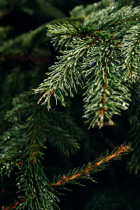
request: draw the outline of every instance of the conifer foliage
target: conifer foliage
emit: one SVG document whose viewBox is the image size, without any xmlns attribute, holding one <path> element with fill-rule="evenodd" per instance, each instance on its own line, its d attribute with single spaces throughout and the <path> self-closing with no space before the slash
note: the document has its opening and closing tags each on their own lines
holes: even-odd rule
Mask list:
<svg viewBox="0 0 140 210">
<path fill-rule="evenodd" d="M 83 17 L 83 21 L 78 21 L 73 24 L 67 22 L 63 24 L 56 24 L 48 25 L 48 31 L 47 35 L 50 36 L 53 43 L 62 55 L 58 57 L 59 61 L 57 63 L 50 67 L 49 77 L 35 90 L 35 93 L 44 93 L 39 102 L 42 101 L 44 105 L 47 101 L 48 109 L 50 108 L 50 100 L 51 96 L 54 96 L 56 100 L 60 100 L 63 106 L 65 104 L 65 96 L 73 96 L 73 93 L 77 91 L 78 84 L 83 90 L 84 102 L 84 113 L 83 117 L 87 118 L 87 122 L 90 123 L 89 127 L 94 127 L 97 122 L 101 128 L 106 117 L 112 124 L 112 116 L 115 114 L 120 114 L 121 110 L 127 109 L 131 100 L 131 92 L 129 86 L 130 83 L 135 83 L 139 77 L 138 69 L 139 65 L 138 59 L 139 59 L 139 15 L 140 9 L 139 7 L 133 8 L 130 6 L 125 6 L 119 9 L 117 3 L 116 5 L 112 5 L 100 11 L 97 10 L 97 6 L 94 5 L 90 7 L 90 12 L 83 8 L 81 14 L 86 13 L 81 18 Z M 75 17 L 76 9 L 70 14 Z M 127 45 L 129 41 L 131 45 Z"/>
<path fill-rule="evenodd" d="M 113 124 L 113 116 L 122 114 L 122 110 L 129 110 L 131 125 L 130 133 L 131 133 L 133 151 L 131 159 L 128 164 L 130 171 L 139 174 L 140 163 L 139 138 L 140 134 L 139 123 L 139 99 L 140 39 L 140 7 L 134 7 L 127 1 L 102 0 L 101 2 L 86 6 L 78 6 L 71 11 L 70 18 L 64 18 L 64 14 L 52 6 L 44 0 L 34 0 L 34 11 L 32 8 L 32 2 L 25 0 L 19 1 L 6 1 L 0 0 L 0 16 L 1 20 L 11 15 L 15 10 L 17 15 L 22 13 L 25 18 L 34 17 L 38 18 L 37 26 L 30 31 L 26 28 L 24 35 L 22 29 L 18 30 L 10 26 L 0 27 L 0 68 L 1 95 L 0 116 L 1 114 L 0 135 L 0 172 L 2 177 L 11 176 L 15 172 L 18 198 L 3 209 L 53 210 L 59 208 L 61 189 L 66 189 L 67 183 L 82 185 L 79 179 L 88 179 L 96 182 L 90 175 L 101 171 L 107 167 L 111 160 L 118 159 L 123 155 L 131 152 L 131 145 L 129 144 L 119 146 L 112 151 L 81 167 L 69 170 L 65 175 L 60 175 L 51 182 L 47 176 L 45 169 L 45 156 L 51 144 L 61 153 L 66 156 L 76 153 L 80 148 L 80 141 L 84 139 L 84 133 L 73 120 L 68 111 L 71 103 L 71 98 L 77 93 L 81 94 L 83 98 L 83 116 L 91 129 L 97 126 L 100 128 L 109 120 L 109 124 Z M 50 40 L 58 54 L 57 61 L 53 54 Z M 57 18 L 62 18 L 45 24 L 42 20 L 50 21 Z M 66 109 L 60 106 L 66 106 Z M 50 12 L 46 14 L 46 10 Z"/>
</svg>

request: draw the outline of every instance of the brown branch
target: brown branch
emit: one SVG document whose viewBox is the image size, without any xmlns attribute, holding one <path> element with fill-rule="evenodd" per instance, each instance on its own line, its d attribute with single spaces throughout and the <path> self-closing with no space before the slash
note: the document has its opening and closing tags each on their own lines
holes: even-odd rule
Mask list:
<svg viewBox="0 0 140 210">
<path fill-rule="evenodd" d="M 19 204 L 24 202 L 28 199 L 26 197 L 25 199 L 21 199 L 20 201 L 15 202 L 13 206 L 11 207 L 4 208 L 4 210 L 11 210 L 16 209 L 19 205 Z"/>
<path fill-rule="evenodd" d="M 104 89 L 102 101 L 102 106 L 103 108 L 99 110 L 101 111 L 99 111 L 100 113 L 100 118 L 104 116 L 104 111 L 108 110 L 108 108 L 104 108 L 104 104 L 105 105 L 107 93 L 106 94 L 107 85 L 106 81 L 107 83 L 107 72 L 108 74 L 107 69 L 107 57 L 108 57 L 106 53 L 105 54 L 105 59 L 104 74 L 104 82 L 103 87 Z"/>
<path fill-rule="evenodd" d="M 55 183 L 53 183 L 52 182 L 51 187 L 55 188 L 54 187 L 66 184 L 66 183 L 79 177 L 83 175 L 85 175 L 92 171 L 93 170 L 97 167 L 98 167 L 105 162 L 107 162 L 116 157 L 118 157 L 123 153 L 125 153 L 129 151 L 131 147 L 130 145 L 124 146 L 125 145 L 120 145 L 120 146 L 117 150 L 117 151 L 113 153 L 114 154 L 108 156 L 105 158 L 104 158 L 98 162 L 93 164 L 89 164 L 87 168 L 75 174 L 68 177 L 64 177 L 63 175 L 62 179 L 61 179 Z"/>
<path fill-rule="evenodd" d="M 131 148 L 131 146 L 130 145 L 124 146 L 125 145 L 120 145 L 116 152 L 115 152 L 111 155 L 110 155 L 105 158 L 104 158 L 98 162 L 94 164 L 88 164 L 88 166 L 84 171 L 84 169 L 80 172 L 69 177 L 65 177 L 67 176 L 63 175 L 62 179 L 55 183 L 52 183 L 51 186 L 53 190 L 56 186 L 58 186 L 63 185 L 67 183 L 68 181 L 73 180 L 83 175 L 87 175 L 88 177 L 90 176 L 89 173 L 90 172 L 95 168 L 98 167 L 105 162 L 107 162 L 116 157 L 118 157 L 123 153 L 124 153 L 128 152 Z M 20 201 L 15 202 L 13 206 L 12 207 L 8 207 L 3 210 L 12 210 L 17 208 L 19 204 L 24 202 L 28 199 L 26 197 L 25 199 L 21 199 Z"/>
</svg>

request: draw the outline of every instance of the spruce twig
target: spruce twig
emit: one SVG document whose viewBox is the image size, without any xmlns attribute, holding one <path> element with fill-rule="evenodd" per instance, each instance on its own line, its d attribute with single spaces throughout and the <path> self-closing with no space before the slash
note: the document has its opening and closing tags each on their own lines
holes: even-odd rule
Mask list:
<svg viewBox="0 0 140 210">
<path fill-rule="evenodd" d="M 88 165 L 85 169 L 83 169 L 79 172 L 67 177 L 68 176 L 63 175 L 62 179 L 60 179 L 60 180 L 56 182 L 51 184 L 51 188 L 52 186 L 53 188 L 57 186 L 64 185 L 70 181 L 75 179 L 78 178 L 79 178 L 84 175 L 88 175 L 89 173 L 94 171 L 95 169 L 103 164 L 108 162 L 113 159 L 117 157 L 119 157 L 124 153 L 128 153 L 130 151 L 131 147 L 130 145 L 124 146 L 126 145 L 120 145 L 116 151 L 112 154 L 111 154 L 97 162 L 92 164 L 91 163 L 89 164 Z"/>
<path fill-rule="evenodd" d="M 67 183 L 72 180 L 74 180 L 81 177 L 83 175 L 87 175 L 87 177 L 90 177 L 90 172 L 94 171 L 94 169 L 98 167 L 107 162 L 108 162 L 117 157 L 120 157 L 124 153 L 128 153 L 131 149 L 130 143 L 129 145 L 120 145 L 116 151 L 112 154 L 108 155 L 107 157 L 103 158 L 99 161 L 93 164 L 88 164 L 88 167 L 87 167 L 81 171 L 77 173 L 73 174 L 75 175 L 70 176 L 66 177 L 68 176 L 63 175 L 62 179 L 61 179 L 58 181 L 54 183 L 53 183 L 50 185 L 52 188 L 53 189 L 58 186 L 63 186 Z M 27 197 L 26 199 L 22 199 L 18 202 L 16 202 L 12 207 L 8 207 L 4 210 L 9 210 L 17 208 L 18 205 L 23 202 L 27 200 Z"/>
</svg>

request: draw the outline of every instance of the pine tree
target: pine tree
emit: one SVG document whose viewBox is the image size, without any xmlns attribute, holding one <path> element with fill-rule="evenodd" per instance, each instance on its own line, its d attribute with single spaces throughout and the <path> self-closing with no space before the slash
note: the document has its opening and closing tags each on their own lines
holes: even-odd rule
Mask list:
<svg viewBox="0 0 140 210">
<path fill-rule="evenodd" d="M 2 24 L 0 28 L 0 69 L 1 95 L 0 114 L 1 118 L 0 129 L 0 153 L 1 193 L 12 195 L 6 202 L 2 204 L 2 208 L 6 210 L 10 209 L 47 210 L 60 209 L 61 194 L 65 193 L 73 184 L 82 186 L 85 180 L 96 182 L 92 174 L 105 170 L 111 161 L 117 159 L 133 150 L 127 160 L 127 166 L 129 171 L 139 175 L 140 163 L 139 138 L 140 134 L 139 111 L 139 87 L 139 73 L 140 63 L 139 59 L 140 49 L 140 7 L 136 6 L 129 1 L 121 0 L 117 2 L 110 0 L 105 0 L 85 6 L 78 6 L 73 9 L 68 17 L 53 5 L 51 1 L 41 0 L 29 1 L 25 0 L 19 1 L 14 0 L 8 1 L 0 0 L 0 20 Z M 111 147 L 113 151 L 104 153 L 103 145 L 98 147 L 99 151 L 94 151 L 94 159 L 89 161 L 82 166 L 71 168 L 67 167 L 61 171 L 54 170 L 53 174 L 49 175 L 49 154 L 53 154 L 55 161 L 61 152 L 67 163 L 72 154 L 78 153 L 82 142 L 88 140 L 89 131 L 95 129 L 95 133 L 105 126 L 115 126 L 115 120 L 121 119 L 115 116 L 127 114 L 126 119 L 130 121 L 129 134 L 124 140 L 133 142 L 115 147 L 113 142 L 106 140 Z M 84 209 L 120 209 L 125 203 L 125 198 L 121 200 L 120 206 L 112 194 L 113 190 L 96 193 L 92 201 Z M 6 183 L 10 178 L 15 186 L 13 191 L 6 190 Z M 77 99 L 83 99 L 83 103 L 78 103 Z M 18 28 L 16 21 L 19 17 Z M 76 120 L 76 113 L 79 119 Z M 85 149 L 87 154 L 89 149 Z"/>
</svg>

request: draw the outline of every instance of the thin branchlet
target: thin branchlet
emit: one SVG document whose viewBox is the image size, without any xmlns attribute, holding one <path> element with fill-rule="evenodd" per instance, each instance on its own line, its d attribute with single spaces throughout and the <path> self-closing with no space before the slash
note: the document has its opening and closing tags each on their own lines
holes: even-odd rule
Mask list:
<svg viewBox="0 0 140 210">
<path fill-rule="evenodd" d="M 113 158 L 121 156 L 124 153 L 128 153 L 130 151 L 131 147 L 130 145 L 124 146 L 125 145 L 121 145 L 113 154 L 109 155 L 106 157 L 97 162 L 92 164 L 88 164 L 88 165 L 84 170 L 83 168 L 80 172 L 76 173 L 73 175 L 67 177 L 67 176 L 64 177 L 55 183 L 53 183 L 52 182 L 51 187 L 53 187 L 53 188 L 58 186 L 63 185 L 72 180 L 74 180 L 81 177 L 82 176 L 88 174 L 92 171 L 94 171 L 97 167 L 101 166 L 101 165 L 106 163 L 113 159 Z"/>
</svg>

